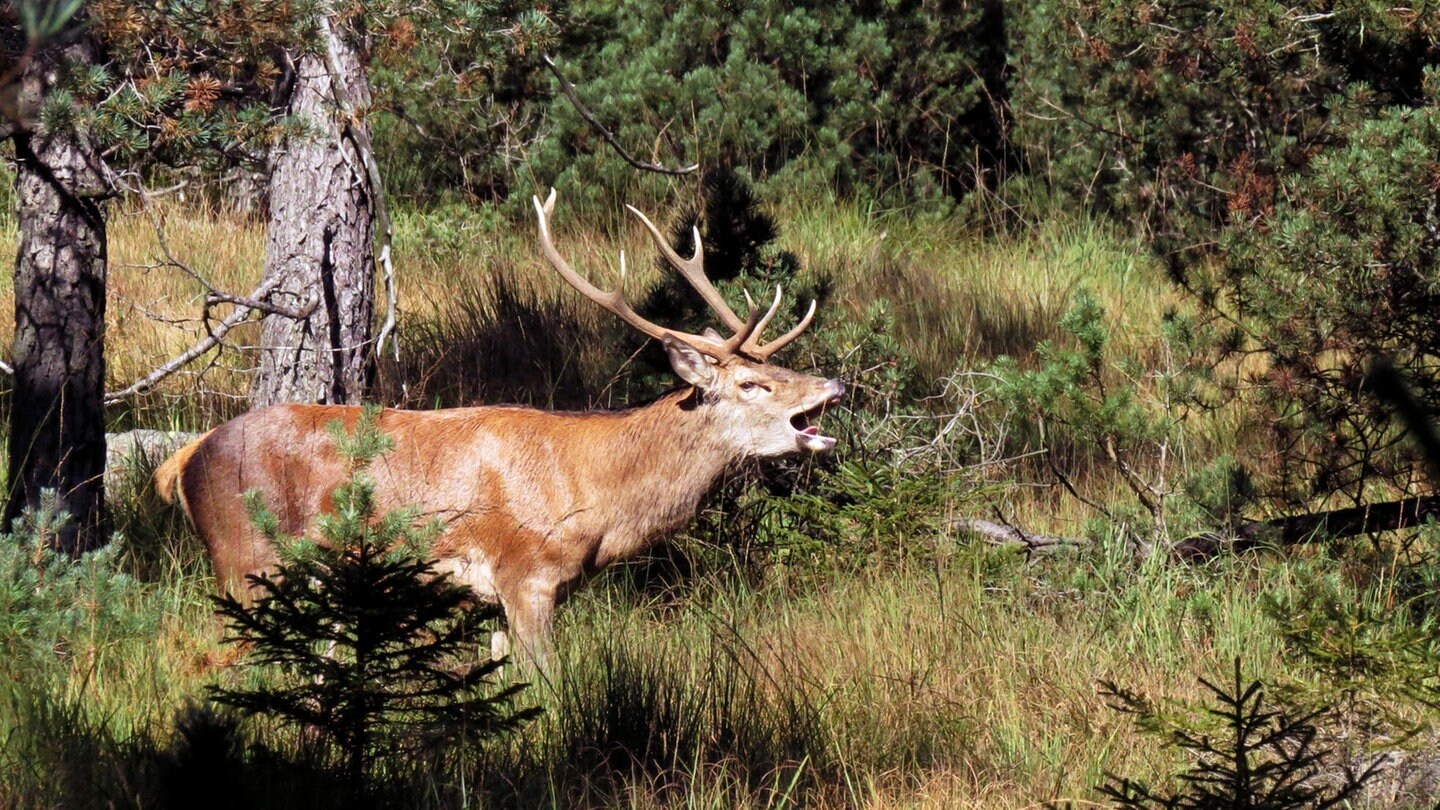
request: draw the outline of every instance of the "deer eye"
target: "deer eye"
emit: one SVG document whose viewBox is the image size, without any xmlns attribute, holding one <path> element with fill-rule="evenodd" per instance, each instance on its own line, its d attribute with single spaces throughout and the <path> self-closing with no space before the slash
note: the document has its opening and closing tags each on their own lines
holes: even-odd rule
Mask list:
<svg viewBox="0 0 1440 810">
<path fill-rule="evenodd" d="M 739 384 L 740 390 L 748 392 L 760 387 L 761 387 L 758 383 L 751 381 L 744 381 Z"/>
</svg>

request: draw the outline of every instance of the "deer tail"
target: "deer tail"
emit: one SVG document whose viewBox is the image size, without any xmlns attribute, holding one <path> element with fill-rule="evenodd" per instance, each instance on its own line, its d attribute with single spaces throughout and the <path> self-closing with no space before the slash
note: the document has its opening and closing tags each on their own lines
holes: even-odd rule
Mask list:
<svg viewBox="0 0 1440 810">
<path fill-rule="evenodd" d="M 174 503 L 178 500 L 184 507 L 185 501 L 180 479 L 185 466 L 201 444 L 211 433 L 207 432 L 199 438 L 176 451 L 156 469 L 153 480 L 158 494 L 166 503 Z"/>
</svg>

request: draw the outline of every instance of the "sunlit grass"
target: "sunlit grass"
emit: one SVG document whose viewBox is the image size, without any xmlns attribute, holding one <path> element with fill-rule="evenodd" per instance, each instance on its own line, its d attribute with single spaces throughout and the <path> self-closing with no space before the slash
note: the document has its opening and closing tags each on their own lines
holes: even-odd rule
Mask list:
<svg viewBox="0 0 1440 810">
<path fill-rule="evenodd" d="M 1113 304 L 1112 317 L 1123 349 L 1142 351 L 1156 343 L 1160 313 L 1178 298 L 1140 247 L 1093 223 L 1056 218 L 1020 238 L 986 239 L 958 224 L 905 221 L 843 202 L 803 199 L 779 214 L 782 247 L 797 252 L 808 275 L 838 280 L 837 297 L 818 316 L 821 321 L 851 317 L 880 298 L 891 304 L 899 334 L 927 373 L 937 376 L 998 354 L 1026 355 L 1038 341 L 1055 338 L 1055 325 L 1072 292 L 1083 284 Z M 172 255 L 225 292 L 248 294 L 260 280 L 264 261 L 264 225 L 255 218 L 169 200 L 154 205 L 155 220 L 142 211 L 112 205 L 109 226 L 111 300 L 107 314 L 108 386 L 123 387 L 205 336 L 204 287 L 181 270 L 168 265 L 154 226 L 157 220 Z M 460 295 L 475 296 L 480 317 L 493 312 L 493 291 L 500 286 L 544 301 L 574 304 L 576 297 L 544 263 L 537 248 L 529 212 L 517 203 L 503 211 L 397 213 L 395 247 L 402 329 L 409 322 L 436 316 Z M 637 300 L 658 278 L 647 236 L 637 227 L 623 229 L 619 239 L 589 230 L 566 215 L 563 203 L 556 213 L 556 241 L 574 264 L 603 287 L 614 284 L 620 249 L 631 257 L 627 291 Z M 241 352 L 212 368 L 213 356 L 202 359 L 160 387 L 173 396 L 231 398 L 247 390 L 250 359 Z M 580 324 L 597 332 L 610 316 L 589 304 L 571 308 Z M 0 220 L 0 255 L 14 254 L 14 223 Z M 243 327 L 231 333 L 233 346 L 247 347 L 257 330 Z M 8 276 L 0 284 L 0 308 L 11 309 L 13 293 Z M 8 345 L 13 322 L 0 318 L 0 345 Z M 223 304 L 210 308 L 212 322 L 230 311 Z"/>
<path fill-rule="evenodd" d="M 547 710 L 522 736 L 498 743 L 485 760 L 514 770 L 476 775 L 496 806 L 671 806 L 679 794 L 694 806 L 1026 807 L 1057 799 L 1086 800 L 1106 770 L 1163 780 L 1178 763 L 1125 717 L 1106 708 L 1096 683 L 1107 678 L 1149 695 L 1192 701 L 1203 697 L 1195 678 L 1225 673 L 1236 655 L 1252 676 L 1276 677 L 1287 669 L 1278 633 L 1256 598 L 1263 590 L 1287 587 L 1285 574 L 1243 560 L 1205 570 L 1144 566 L 1092 556 L 1027 566 L 1018 557 L 971 548 L 877 569 L 864 578 L 835 571 L 828 586 L 790 589 L 780 582 L 749 587 L 701 580 L 681 602 L 652 603 L 611 581 L 588 590 L 560 613 L 554 681 L 533 686 L 523 697 Z M 55 699 L 74 700 L 116 739 L 167 739 L 181 707 L 203 695 L 204 685 L 247 678 L 209 612 L 207 593 L 193 580 L 166 577 L 140 596 L 163 620 L 156 637 L 129 637 L 92 658 L 87 670 L 52 679 Z M 42 728 L 8 728 L 13 735 L 45 734 Z M 0 749 L 13 751 L 23 740 L 7 736 Z"/>
</svg>

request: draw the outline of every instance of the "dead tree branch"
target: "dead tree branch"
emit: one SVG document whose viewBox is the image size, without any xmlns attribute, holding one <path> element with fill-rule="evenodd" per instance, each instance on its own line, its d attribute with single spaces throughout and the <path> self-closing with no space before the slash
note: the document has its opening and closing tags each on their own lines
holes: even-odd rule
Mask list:
<svg viewBox="0 0 1440 810">
<path fill-rule="evenodd" d="M 298 308 L 283 307 L 254 297 L 229 294 L 212 289 L 206 296 L 206 307 L 219 303 L 228 303 L 243 307 L 248 310 L 274 314 L 295 320 L 302 320 L 310 316 L 318 306 L 320 297 L 318 291 L 312 291 L 302 306 Z M 274 289 L 274 283 L 265 288 L 268 292 Z"/>
<path fill-rule="evenodd" d="M 1376 504 L 1247 522 L 1226 530 L 1196 534 L 1169 545 L 1168 554 L 1181 560 L 1200 561 L 1225 553 L 1241 553 L 1267 547 L 1281 547 L 1414 528 L 1433 517 L 1440 517 L 1440 495 L 1429 495 Z M 1034 551 L 1088 545 L 1084 539 L 1051 536 L 1027 531 L 1019 527 L 977 518 L 961 517 L 951 521 L 951 527 L 983 536 L 992 544 Z"/>
<path fill-rule="evenodd" d="M 618 155 L 630 165 L 640 170 L 675 176 L 682 176 L 695 172 L 699 167 L 699 163 L 681 168 L 673 168 L 654 163 L 647 163 L 634 158 L 618 141 L 612 132 L 602 124 L 580 99 L 574 84 L 568 81 L 559 70 L 557 65 L 546 52 L 542 52 L 541 57 L 557 80 L 562 91 L 584 120 L 597 130 Z"/>
<path fill-rule="evenodd" d="M 214 303 L 231 303 L 253 310 L 298 320 L 308 317 L 319 305 L 319 293 L 315 290 L 299 308 L 285 307 L 267 301 L 256 295 L 246 296 L 234 295 L 220 290 L 201 273 L 177 257 L 169 245 L 163 225 L 150 203 L 157 193 L 147 189 L 139 182 L 132 186 L 125 185 L 117 178 L 117 185 L 134 194 L 140 201 L 142 210 L 150 221 L 165 260 L 160 266 L 174 267 L 187 275 L 206 289 L 206 307 Z M 272 284 L 265 288 L 267 293 L 277 285 Z"/>
<path fill-rule="evenodd" d="M 188 349 L 155 369 L 145 376 L 123 389 L 106 394 L 104 400 L 106 405 L 116 404 L 128 398 L 151 390 L 155 384 L 176 372 L 192 361 L 219 345 L 227 333 L 248 318 L 255 308 L 241 306 L 217 324 L 204 338 Z M 278 277 L 265 280 L 247 299 L 259 300 L 270 294 L 279 283 Z"/>
<path fill-rule="evenodd" d="M 175 267 L 206 289 L 203 320 L 209 324 L 209 307 L 217 303 L 235 304 L 238 308 L 212 328 L 207 329 L 207 335 L 194 345 L 123 389 L 105 394 L 104 403 L 110 405 L 151 390 L 155 384 L 175 373 L 192 361 L 220 345 L 226 335 L 254 312 L 270 313 L 298 320 L 308 317 L 319 306 L 319 293 L 314 291 L 299 308 L 281 306 L 265 300 L 279 284 L 278 278 L 264 280 L 250 295 L 237 295 L 220 291 L 200 272 L 177 257 L 169 246 L 163 225 L 149 202 L 156 194 L 138 183 L 133 186 L 117 184 L 137 197 L 154 230 L 165 260 L 153 267 Z M 0 374 L 14 375 L 13 365 L 0 360 Z"/>
<path fill-rule="evenodd" d="M 1366 534 L 1413 528 L 1424 523 L 1427 518 L 1440 516 L 1440 495 L 1429 495 L 1382 503 L 1248 522 L 1227 531 L 1204 533 L 1185 538 L 1172 547 L 1173 554 L 1184 559 L 1201 559 L 1211 557 L 1223 551 L 1242 552 L 1268 545 L 1285 546 L 1321 540 L 1335 540 Z"/>
<path fill-rule="evenodd" d="M 1003 525 L 986 519 L 961 517 L 955 519 L 950 523 L 953 528 L 974 533 L 984 537 L 993 545 L 1023 549 L 1028 552 L 1039 552 L 1064 547 L 1076 547 L 1088 545 L 1088 541 L 1082 538 L 1059 537 L 1025 531 L 1013 525 Z"/>
</svg>

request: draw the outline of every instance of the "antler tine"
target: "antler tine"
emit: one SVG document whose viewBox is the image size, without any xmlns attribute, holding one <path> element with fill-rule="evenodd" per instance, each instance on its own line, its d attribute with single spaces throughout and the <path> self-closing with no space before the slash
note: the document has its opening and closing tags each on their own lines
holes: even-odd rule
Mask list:
<svg viewBox="0 0 1440 810">
<path fill-rule="evenodd" d="M 739 332 L 748 325 L 729 306 L 705 274 L 703 268 L 703 248 L 698 228 L 693 229 L 694 252 L 690 260 L 682 259 L 643 212 L 627 203 L 626 208 L 642 222 L 665 257 L 700 295 L 731 331 Z"/>
<path fill-rule="evenodd" d="M 769 356 L 794 340 L 808 327 L 813 319 L 818 303 L 812 299 L 807 313 L 797 325 L 785 334 L 762 346 L 746 349 L 747 353 L 752 355 L 763 361 L 768 360 Z"/>
<path fill-rule="evenodd" d="M 622 286 L 610 291 L 600 289 L 576 272 L 561 255 L 553 242 L 548 219 L 553 210 L 557 192 L 553 188 L 543 205 L 536 196 L 531 198 L 537 213 L 541 247 L 551 265 L 567 283 L 588 298 L 647 336 L 662 341 L 667 337 L 678 339 L 703 352 L 722 358 L 732 355 L 737 347 L 754 332 L 756 318 L 749 324 L 741 324 L 741 339 L 734 342 L 715 340 L 705 336 L 665 328 L 643 318 L 626 301 L 623 294 L 623 280 L 625 273 L 624 251 L 620 254 Z"/>
<path fill-rule="evenodd" d="M 552 266 L 567 283 L 588 298 L 643 333 L 655 339 L 662 339 L 667 335 L 677 335 L 687 339 L 691 336 L 680 335 L 657 325 L 639 316 L 627 303 L 620 288 L 607 292 L 597 287 L 571 268 L 554 244 L 549 225 L 549 216 L 552 212 L 557 194 L 553 187 L 543 206 L 536 195 L 531 198 L 537 213 L 542 251 Z"/>
<path fill-rule="evenodd" d="M 780 303 L 779 288 L 777 287 L 776 299 L 768 310 L 763 311 L 755 307 L 748 293 L 745 294 L 749 308 L 749 318 L 735 334 L 724 342 L 725 349 L 732 353 L 753 353 L 754 347 L 753 338 L 758 337 L 762 332 L 766 323 L 773 317 Z"/>
<path fill-rule="evenodd" d="M 777 284 L 774 298 L 771 305 L 766 313 L 764 318 L 758 323 L 752 335 L 754 339 L 758 340 L 770 322 L 778 311 L 782 297 L 782 288 Z"/>
<path fill-rule="evenodd" d="M 744 293 L 748 305 L 750 309 L 750 319 L 747 324 L 748 328 L 742 339 L 737 344 L 738 350 L 745 354 L 756 355 L 759 348 L 758 341 L 764 330 L 778 311 L 781 302 L 782 292 L 781 287 L 777 285 L 774 298 L 767 310 L 761 311 L 756 306 L 748 291 Z M 735 338 L 741 338 L 739 334 Z"/>
</svg>

